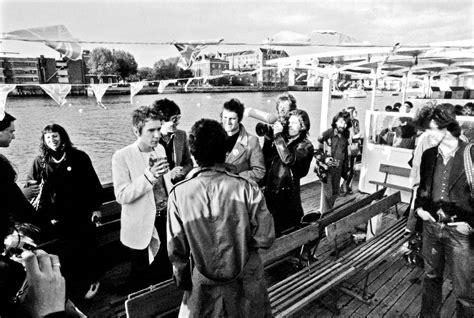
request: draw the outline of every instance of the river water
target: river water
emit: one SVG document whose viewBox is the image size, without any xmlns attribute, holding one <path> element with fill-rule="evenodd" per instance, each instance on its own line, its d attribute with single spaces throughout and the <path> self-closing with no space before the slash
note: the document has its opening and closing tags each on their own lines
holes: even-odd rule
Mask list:
<svg viewBox="0 0 474 318">
<path fill-rule="evenodd" d="M 105 110 L 96 106 L 94 97 L 69 97 L 66 106 L 59 107 L 50 97 L 8 97 L 6 104 L 6 111 L 16 117 L 16 138 L 11 144 L 9 148 L 1 148 L 1 153 L 7 156 L 17 169 L 19 182 L 23 183 L 27 172 L 38 152 L 39 142 L 42 128 L 47 124 L 52 122 L 62 125 L 68 132 L 75 146 L 89 154 L 100 179 L 103 183 L 111 181 L 111 157 L 115 151 L 131 143 L 135 140 L 131 127 L 131 111 L 140 105 L 150 105 L 155 99 L 168 98 L 174 100 L 181 108 L 182 116 L 180 128 L 188 132 L 193 123 L 202 118 L 209 118 L 218 120 L 222 104 L 231 98 L 237 98 L 243 102 L 246 107 L 252 107 L 270 112 L 275 112 L 275 101 L 280 92 L 257 92 L 243 93 L 204 93 L 139 95 L 134 97 L 134 105 L 130 104 L 130 96 L 104 96 L 103 103 L 109 108 Z M 309 113 L 311 122 L 310 139 L 315 145 L 320 128 L 320 120 L 321 92 L 290 92 L 296 97 L 298 107 L 305 110 Z M 330 118 L 343 108 L 354 105 L 359 112 L 362 126 L 365 118 L 365 109 L 370 108 L 370 97 L 354 99 L 333 99 L 329 112 Z M 376 108 L 381 109 L 386 105 L 395 103 L 401 99 L 397 96 L 393 97 L 386 91 L 386 96 L 376 98 Z M 244 118 L 243 123 L 247 130 L 254 134 L 257 121 L 250 118 Z"/>
</svg>

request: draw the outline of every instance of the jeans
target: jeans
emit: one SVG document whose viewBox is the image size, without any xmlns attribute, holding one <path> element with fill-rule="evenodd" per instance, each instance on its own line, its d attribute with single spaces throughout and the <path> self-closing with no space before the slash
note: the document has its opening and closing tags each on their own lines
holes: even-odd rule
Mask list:
<svg viewBox="0 0 474 318">
<path fill-rule="evenodd" d="M 443 277 L 445 265 L 450 266 L 452 273 L 452 280 L 456 302 L 456 309 L 457 317 L 474 317 L 474 298 L 472 284 L 473 247 L 469 245 L 468 235 L 472 230 L 467 223 L 461 223 L 452 227 L 442 223 L 427 221 L 423 221 L 423 254 L 425 261 L 425 266 L 426 276 L 423 283 L 423 290 L 421 312 L 421 317 L 440 317 L 440 311 L 442 303 L 442 291 Z"/>
<path fill-rule="evenodd" d="M 338 167 L 334 167 L 330 168 L 328 175 L 328 179 L 326 183 L 322 183 L 323 192 L 322 209 L 323 214 L 329 210 L 332 209 L 336 200 L 339 195 L 340 184 L 342 169 L 342 164 Z"/>
</svg>

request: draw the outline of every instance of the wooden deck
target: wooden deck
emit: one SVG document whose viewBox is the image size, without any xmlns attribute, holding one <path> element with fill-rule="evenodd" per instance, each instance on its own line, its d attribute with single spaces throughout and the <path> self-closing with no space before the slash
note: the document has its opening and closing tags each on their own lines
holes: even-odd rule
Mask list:
<svg viewBox="0 0 474 318">
<path fill-rule="evenodd" d="M 370 273 L 369 280 L 369 292 L 374 294 L 372 305 L 367 305 L 335 289 L 329 292 L 322 298 L 308 305 L 299 313 L 297 317 L 418 317 L 421 301 L 421 282 L 423 278 L 423 270 L 419 268 L 408 265 L 400 253 L 389 258 Z M 128 257 L 124 248 L 118 243 L 108 255 L 109 268 L 101 281 L 101 288 L 94 299 L 75 304 L 87 317 L 118 317 L 117 313 L 123 313 L 123 305 L 128 293 L 122 288 L 129 270 Z M 317 210 L 320 202 L 320 185 L 318 181 L 302 186 L 302 197 L 303 207 L 306 213 Z M 264 271 L 269 286 L 290 275 L 296 271 L 293 263 L 287 261 Z M 454 316 L 455 304 L 451 285 L 448 280 L 443 287 L 444 299 L 442 317 L 450 317 Z M 351 287 L 355 290 L 363 288 L 365 273 L 358 273 L 342 285 L 346 287 Z M 322 259 L 329 257 L 330 249 L 327 240 L 323 238 L 318 249 L 317 258 Z M 361 195 L 355 191 L 355 195 L 337 198 L 336 205 Z M 407 205 L 401 204 L 398 209 L 405 209 Z M 390 222 L 390 218 L 384 218 L 384 222 Z"/>
</svg>

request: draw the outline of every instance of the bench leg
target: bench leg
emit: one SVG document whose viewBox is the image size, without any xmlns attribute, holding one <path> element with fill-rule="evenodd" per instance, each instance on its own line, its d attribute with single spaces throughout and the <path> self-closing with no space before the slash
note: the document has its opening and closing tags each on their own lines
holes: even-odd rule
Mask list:
<svg viewBox="0 0 474 318">
<path fill-rule="evenodd" d="M 372 296 L 369 296 L 367 291 L 368 287 L 368 281 L 370 273 L 367 273 L 364 283 L 362 294 L 355 292 L 352 290 L 348 288 L 344 287 L 340 287 L 339 289 L 346 294 L 352 297 L 357 299 L 362 302 L 368 305 L 370 305 L 372 301 Z"/>
</svg>

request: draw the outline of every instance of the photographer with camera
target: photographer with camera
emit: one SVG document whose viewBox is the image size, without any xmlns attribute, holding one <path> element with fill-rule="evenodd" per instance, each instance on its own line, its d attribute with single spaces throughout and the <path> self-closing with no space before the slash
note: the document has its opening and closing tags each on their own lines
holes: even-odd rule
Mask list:
<svg viewBox="0 0 474 318">
<path fill-rule="evenodd" d="M 300 191 L 300 179 L 307 175 L 311 163 L 314 150 L 312 143 L 308 140 L 307 136 L 310 128 L 310 122 L 308 114 L 302 110 L 296 109 L 289 112 L 288 120 L 287 133 L 284 132 L 285 128 L 281 121 L 277 121 L 271 126 L 274 134 L 271 143 L 271 152 L 267 152 L 265 159 L 267 163 L 267 172 L 264 180 L 264 192 L 268 208 L 274 218 L 276 236 L 281 236 L 285 232 L 299 226 L 300 220 L 304 213 L 301 202 Z"/>
<path fill-rule="evenodd" d="M 60 317 L 65 308 L 65 282 L 59 270 L 59 265 L 54 268 L 53 264 L 59 264 L 58 257 L 38 251 L 34 255 L 31 251 L 24 255 L 26 271 L 20 263 L 10 258 L 9 253 L 5 250 L 4 241 L 13 228 L 27 227 L 24 222 L 31 222 L 34 210 L 27 200 L 38 192 L 37 187 L 32 187 L 27 191 L 22 192 L 16 183 L 17 175 L 12 165 L 5 156 L 0 155 L 0 244 L 2 253 L 0 255 L 0 317 L 25 317 L 28 311 L 32 317 L 52 315 Z M 0 122 L 0 148 L 7 148 L 15 137 L 15 123 L 16 118 L 6 112 Z M 19 291 L 23 289 L 26 277 L 28 280 L 27 297 L 20 305 L 12 302 Z M 21 246 L 19 240 L 15 246 Z M 22 226 L 14 225 L 23 222 Z M 48 268 L 48 258 L 50 263 Z"/>
<path fill-rule="evenodd" d="M 318 140 L 319 144 L 318 149 L 315 153 L 316 165 L 315 171 L 320 179 L 323 183 L 323 197 L 321 215 L 332 208 L 336 199 L 339 194 L 341 177 L 343 172 L 348 170 L 350 127 L 352 127 L 351 117 L 347 111 L 343 110 L 334 117 L 330 128 L 322 133 Z"/>
<path fill-rule="evenodd" d="M 277 116 L 268 116 L 266 123 L 258 123 L 255 128 L 256 134 L 260 137 L 264 137 L 264 141 L 262 149 L 263 154 L 264 158 L 266 171 L 271 167 L 272 159 L 277 153 L 276 149 L 273 143 L 274 137 L 274 133 L 272 125 L 277 121 L 283 126 L 283 132 L 285 136 L 287 133 L 289 112 L 297 108 L 296 100 L 292 94 L 285 93 L 278 96 L 277 99 L 276 106 Z M 263 188 L 266 177 L 259 183 Z"/>
</svg>

